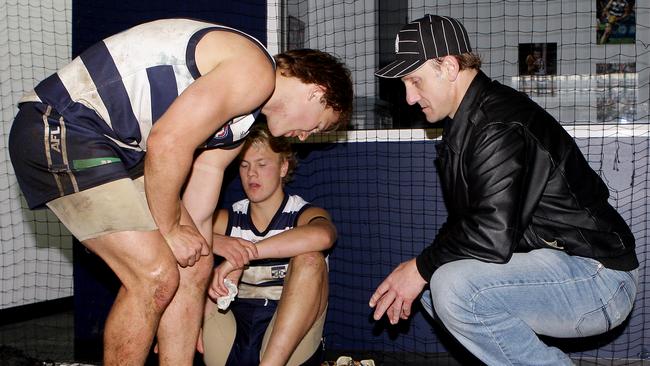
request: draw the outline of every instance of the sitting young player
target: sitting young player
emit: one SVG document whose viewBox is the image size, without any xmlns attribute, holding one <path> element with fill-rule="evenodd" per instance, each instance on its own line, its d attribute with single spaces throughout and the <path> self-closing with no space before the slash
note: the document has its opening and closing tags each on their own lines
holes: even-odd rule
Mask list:
<svg viewBox="0 0 650 366">
<path fill-rule="evenodd" d="M 199 351 L 203 352 L 206 365 L 320 365 L 320 346 L 328 298 L 328 284 L 327 265 L 323 252 L 332 246 L 336 238 L 336 231 L 326 210 L 311 205 L 296 195 L 286 195 L 283 188 L 296 163 L 287 139 L 271 137 L 266 125 L 260 124 L 252 129 L 240 154 L 239 173 L 247 198 L 233 204 L 231 208 L 218 211 L 213 228 L 215 246 L 239 247 L 242 242 L 255 242 L 257 253 L 251 253 L 252 261 L 245 269 L 225 260 L 215 268 L 213 280 L 209 289 L 202 335 Z M 229 294 L 223 279 L 228 279 L 238 286 L 238 296 L 225 312 L 212 301 Z"/>
</svg>

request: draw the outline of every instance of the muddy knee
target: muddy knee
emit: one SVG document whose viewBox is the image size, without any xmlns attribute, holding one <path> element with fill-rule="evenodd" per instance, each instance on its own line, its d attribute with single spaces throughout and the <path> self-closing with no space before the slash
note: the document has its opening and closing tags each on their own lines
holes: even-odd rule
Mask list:
<svg viewBox="0 0 650 366">
<path fill-rule="evenodd" d="M 150 269 L 142 272 L 139 276 L 138 281 L 140 285 L 136 291 L 141 291 L 142 296 L 152 297 L 152 304 L 157 311 L 163 311 L 172 300 L 178 288 L 180 280 L 180 275 L 176 262 L 170 263 L 168 261 L 162 262 L 162 261 Z"/>
</svg>

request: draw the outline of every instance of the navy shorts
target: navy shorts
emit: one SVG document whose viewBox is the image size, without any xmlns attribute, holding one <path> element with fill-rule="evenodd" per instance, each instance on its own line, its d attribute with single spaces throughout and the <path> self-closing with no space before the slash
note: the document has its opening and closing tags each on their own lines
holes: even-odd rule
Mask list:
<svg viewBox="0 0 650 366">
<path fill-rule="evenodd" d="M 277 309 L 278 301 L 273 300 L 255 299 L 242 299 L 238 298 L 229 306 L 236 320 L 237 327 L 235 339 L 225 366 L 239 366 L 258 365 L 260 358 L 260 351 L 265 333 Z M 318 347 L 316 351 L 302 366 L 317 366 L 321 364 L 322 352 L 322 347 Z"/>
<path fill-rule="evenodd" d="M 142 174 L 144 151 L 122 149 L 110 138 L 114 133 L 108 126 L 94 111 L 78 104 L 75 110 L 67 112 L 65 118 L 45 103 L 29 102 L 20 105 L 9 135 L 9 153 L 19 185 L 26 199 L 30 209 L 39 208 L 51 200 L 123 178 L 134 178 Z"/>
<path fill-rule="evenodd" d="M 234 315 L 237 323 L 237 329 L 235 339 L 226 366 L 242 365 L 254 365 L 259 364 L 261 347 L 263 338 L 269 324 L 277 308 L 277 301 L 257 299 L 238 299 L 232 303 L 230 308 Z"/>
</svg>

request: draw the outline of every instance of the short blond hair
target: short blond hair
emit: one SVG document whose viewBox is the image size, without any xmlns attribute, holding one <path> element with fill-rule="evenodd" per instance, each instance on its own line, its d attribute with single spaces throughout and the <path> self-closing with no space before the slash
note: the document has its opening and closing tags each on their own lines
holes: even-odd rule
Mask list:
<svg viewBox="0 0 650 366">
<path fill-rule="evenodd" d="M 260 144 L 268 146 L 273 152 L 279 154 L 282 161 L 288 161 L 288 168 L 285 176 L 282 181 L 284 185 L 292 179 L 292 175 L 297 165 L 297 161 L 290 142 L 287 138 L 280 136 L 276 137 L 272 136 L 266 123 L 258 122 L 252 126 L 239 154 L 240 161 L 244 155 L 252 146 Z"/>
</svg>

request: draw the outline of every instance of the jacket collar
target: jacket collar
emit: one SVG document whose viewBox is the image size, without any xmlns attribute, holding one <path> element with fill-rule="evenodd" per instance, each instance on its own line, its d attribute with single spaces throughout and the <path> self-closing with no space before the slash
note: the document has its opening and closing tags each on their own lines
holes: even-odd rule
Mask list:
<svg viewBox="0 0 650 366">
<path fill-rule="evenodd" d="M 463 144 L 465 136 L 470 124 L 475 124 L 478 120 L 482 119 L 482 113 L 480 109 L 480 99 L 483 92 L 488 86 L 491 81 L 483 72 L 479 70 L 465 94 L 453 119 L 448 119 L 443 128 L 443 138 L 447 143 L 450 149 L 455 152 L 459 152 Z"/>
</svg>

